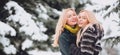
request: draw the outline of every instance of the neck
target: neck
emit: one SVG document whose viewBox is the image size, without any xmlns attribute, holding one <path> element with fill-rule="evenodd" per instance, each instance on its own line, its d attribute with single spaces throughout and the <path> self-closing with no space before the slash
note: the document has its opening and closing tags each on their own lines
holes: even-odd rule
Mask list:
<svg viewBox="0 0 120 55">
<path fill-rule="evenodd" d="M 76 25 L 72 27 L 68 25 L 64 25 L 66 26 L 64 28 L 68 30 L 72 33 L 76 34 L 78 32 L 79 28 L 79 27 L 80 26 Z"/>
<path fill-rule="evenodd" d="M 86 25 L 82 27 L 83 29 L 87 26 Z"/>
<path fill-rule="evenodd" d="M 73 28 L 77 25 L 70 25 L 66 24 L 69 26 Z"/>
</svg>

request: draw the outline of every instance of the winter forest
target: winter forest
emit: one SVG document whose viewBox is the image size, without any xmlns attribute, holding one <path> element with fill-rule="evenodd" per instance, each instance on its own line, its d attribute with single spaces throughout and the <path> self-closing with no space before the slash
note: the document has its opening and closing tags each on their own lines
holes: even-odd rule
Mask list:
<svg viewBox="0 0 120 55">
<path fill-rule="evenodd" d="M 57 23 L 59 16 L 63 8 L 73 8 L 78 12 L 83 9 L 89 10 L 93 12 L 97 18 L 97 19 L 102 25 L 104 29 L 105 35 L 102 39 L 102 46 L 103 50 L 101 51 L 100 55 L 120 55 L 120 0 L 0 0 L 0 55 L 61 55 L 59 48 L 53 48 L 51 45 L 53 41 L 53 36 L 55 32 L 56 23 Z"/>
</svg>

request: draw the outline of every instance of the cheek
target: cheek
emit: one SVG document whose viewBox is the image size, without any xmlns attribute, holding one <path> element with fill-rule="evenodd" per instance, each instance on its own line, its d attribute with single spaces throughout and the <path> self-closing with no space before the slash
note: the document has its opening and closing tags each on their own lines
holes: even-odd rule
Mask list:
<svg viewBox="0 0 120 55">
<path fill-rule="evenodd" d="M 77 24 L 77 20 L 76 18 L 73 22 L 73 19 L 69 18 L 67 21 L 68 26 L 69 25 L 73 25 Z"/>
<path fill-rule="evenodd" d="M 84 25 L 87 25 L 89 23 L 88 20 L 84 20 L 83 24 L 84 22 Z"/>
<path fill-rule="evenodd" d="M 67 21 L 67 23 L 70 23 L 70 18 L 68 18 Z"/>
<path fill-rule="evenodd" d="M 76 22 L 78 22 L 78 18 L 75 18 Z"/>
<path fill-rule="evenodd" d="M 71 23 L 69 17 L 67 20 L 67 24 L 70 24 Z"/>
<path fill-rule="evenodd" d="M 78 22 L 80 22 L 81 21 L 78 17 Z"/>
<path fill-rule="evenodd" d="M 78 25 L 81 26 L 87 25 L 88 24 L 88 20 L 80 19 L 78 21 Z"/>
</svg>

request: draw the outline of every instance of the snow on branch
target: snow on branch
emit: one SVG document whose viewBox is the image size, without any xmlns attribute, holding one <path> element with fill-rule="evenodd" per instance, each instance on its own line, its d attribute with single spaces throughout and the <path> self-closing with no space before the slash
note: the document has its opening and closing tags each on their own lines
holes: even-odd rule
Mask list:
<svg viewBox="0 0 120 55">
<path fill-rule="evenodd" d="M 0 21 L 0 35 L 5 36 L 6 34 L 10 34 L 12 36 L 16 36 L 16 32 L 12 27 L 7 24 L 5 24 L 5 23 Z"/>
<path fill-rule="evenodd" d="M 15 25 L 18 25 L 18 22 L 21 26 L 20 28 L 19 26 L 19 30 L 18 28 L 19 32 L 23 32 L 26 34 L 24 35 L 28 35 L 31 36 L 33 40 L 44 41 L 46 41 L 48 38 L 49 37 L 45 34 L 44 34 L 42 29 L 44 29 L 46 32 L 47 28 L 43 27 L 38 27 L 36 22 L 32 19 L 33 16 L 25 11 L 22 7 L 15 2 L 13 1 L 11 1 L 7 3 L 5 8 L 10 11 L 9 12 L 11 15 L 6 19 L 9 21 L 11 21 L 15 23 Z M 41 5 L 41 8 L 46 14 L 47 10 L 43 7 Z M 40 24 L 40 26 L 45 26 L 42 24 Z M 12 12 L 15 12 L 15 14 L 12 14 Z"/>
</svg>

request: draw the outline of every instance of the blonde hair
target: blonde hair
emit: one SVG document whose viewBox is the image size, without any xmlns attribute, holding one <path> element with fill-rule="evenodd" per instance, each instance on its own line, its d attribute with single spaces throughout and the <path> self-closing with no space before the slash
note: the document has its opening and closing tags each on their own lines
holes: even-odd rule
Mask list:
<svg viewBox="0 0 120 55">
<path fill-rule="evenodd" d="M 83 30 L 81 33 L 81 29 L 77 34 L 77 38 L 76 43 L 78 47 L 78 43 L 80 42 L 81 37 L 83 34 L 83 33 L 90 25 L 95 24 L 99 24 L 99 23 L 96 18 L 94 14 L 90 11 L 86 10 L 81 10 L 79 14 L 84 12 L 85 15 L 88 20 L 88 22 L 89 22 Z"/>
<path fill-rule="evenodd" d="M 63 30 L 65 25 L 66 25 L 67 19 L 66 14 L 68 11 L 72 11 L 75 12 L 75 10 L 71 8 L 66 8 L 68 9 L 63 9 L 58 21 L 57 25 L 56 26 L 54 38 L 53 47 L 56 47 L 58 45 L 58 41 L 59 37 L 62 32 L 63 31 L 65 30 Z"/>
</svg>

